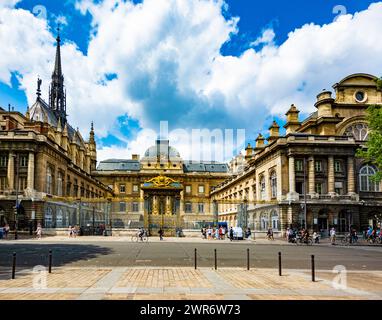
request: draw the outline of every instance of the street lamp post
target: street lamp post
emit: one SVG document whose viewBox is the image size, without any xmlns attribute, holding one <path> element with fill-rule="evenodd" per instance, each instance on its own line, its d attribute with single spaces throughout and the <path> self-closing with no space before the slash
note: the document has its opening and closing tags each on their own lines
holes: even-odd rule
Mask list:
<svg viewBox="0 0 382 320">
<path fill-rule="evenodd" d="M 304 158 L 304 225 L 305 231 L 307 228 L 307 201 L 306 186 L 307 188 L 306 170 L 307 162 L 305 156 Z"/>
<path fill-rule="evenodd" d="M 220 225 L 219 224 L 219 219 L 218 208 L 218 204 L 217 200 L 215 200 L 213 201 L 214 207 L 214 221 L 216 226 Z"/>
<path fill-rule="evenodd" d="M 93 233 L 93 237 L 95 234 L 95 208 L 93 205 L 92 220 L 92 224 L 93 226 L 92 225 Z"/>
<path fill-rule="evenodd" d="M 248 201 L 245 197 L 244 202 L 243 210 L 244 220 L 244 224 L 245 228 L 248 228 L 248 219 L 247 204 Z"/>
<path fill-rule="evenodd" d="M 15 234 L 14 239 L 17 240 L 18 238 L 18 211 L 19 207 L 18 198 L 19 180 L 19 154 L 15 155 L 12 156 L 15 158 L 16 170 L 16 181 L 15 185 L 16 193 L 15 212 L 14 210 L 15 216 Z"/>
</svg>

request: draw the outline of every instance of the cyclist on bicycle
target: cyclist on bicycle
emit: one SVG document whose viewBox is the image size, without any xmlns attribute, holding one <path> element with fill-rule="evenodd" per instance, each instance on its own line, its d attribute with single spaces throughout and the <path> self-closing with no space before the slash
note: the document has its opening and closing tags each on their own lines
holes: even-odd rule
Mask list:
<svg viewBox="0 0 382 320">
<path fill-rule="evenodd" d="M 145 233 L 145 232 L 144 228 L 141 227 L 138 232 L 138 237 L 139 237 L 142 242 L 143 240 L 143 236 Z"/>
<path fill-rule="evenodd" d="M 268 240 L 274 240 L 273 233 L 273 232 L 272 228 L 269 228 L 267 232 L 267 236 Z"/>
</svg>

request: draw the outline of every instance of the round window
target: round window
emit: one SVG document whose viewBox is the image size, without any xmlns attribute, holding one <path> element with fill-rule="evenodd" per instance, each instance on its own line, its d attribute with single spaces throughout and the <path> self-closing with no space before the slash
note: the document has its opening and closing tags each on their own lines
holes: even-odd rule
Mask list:
<svg viewBox="0 0 382 320">
<path fill-rule="evenodd" d="M 360 103 L 362 103 L 366 101 L 367 100 L 367 96 L 365 92 L 361 91 L 357 91 L 355 94 L 355 100 Z"/>
</svg>

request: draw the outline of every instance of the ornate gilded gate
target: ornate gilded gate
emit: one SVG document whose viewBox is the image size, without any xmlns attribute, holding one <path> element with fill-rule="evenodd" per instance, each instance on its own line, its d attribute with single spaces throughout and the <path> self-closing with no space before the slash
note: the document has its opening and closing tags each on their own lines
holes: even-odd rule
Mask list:
<svg viewBox="0 0 382 320">
<path fill-rule="evenodd" d="M 183 189 L 183 186 L 178 182 L 170 178 L 161 175 L 149 180 L 142 185 L 142 189 L 144 192 L 144 224 L 146 228 L 152 236 L 158 235 L 158 232 L 161 228 L 164 232 L 165 236 L 175 236 L 176 232 L 176 229 L 182 227 L 180 216 L 180 193 Z"/>
</svg>

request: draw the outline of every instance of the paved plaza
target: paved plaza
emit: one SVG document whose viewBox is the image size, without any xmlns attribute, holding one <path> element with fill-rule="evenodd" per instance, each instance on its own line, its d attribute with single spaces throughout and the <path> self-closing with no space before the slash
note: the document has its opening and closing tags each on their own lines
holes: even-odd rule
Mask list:
<svg viewBox="0 0 382 320">
<path fill-rule="evenodd" d="M 246 300 L 257 299 L 275 300 L 296 299 L 325 300 L 343 299 L 382 300 L 382 246 L 333 246 L 326 242 L 311 246 L 298 246 L 289 244 L 282 240 L 269 241 L 262 239 L 254 241 L 209 241 L 196 238 L 166 238 L 162 242 L 152 237 L 148 243 L 134 243 L 127 237 L 87 237 L 72 239 L 64 237 L 51 237 L 40 240 L 34 239 L 10 240 L 0 241 L 0 300 L 26 299 L 67 300 L 151 299 L 156 300 Z M 11 280 L 12 252 L 17 254 L 16 279 Z M 316 281 L 312 283 L 311 274 L 311 254 L 315 255 Z M 53 254 L 53 268 L 51 274 L 47 273 L 48 259 L 49 249 Z M 278 273 L 278 252 L 282 252 L 282 277 Z M 247 249 L 250 249 L 250 271 L 247 270 Z M 214 248 L 217 252 L 217 271 L 214 267 Z M 194 268 L 195 247 L 197 251 L 197 269 Z"/>
<path fill-rule="evenodd" d="M 29 270 L 20 270 L 13 281 L 3 269 L 0 284 L 0 300 L 100 300 L 117 299 L 140 300 L 251 300 L 285 300 L 296 299 L 319 300 L 345 300 L 349 299 L 364 300 L 382 300 L 382 272 L 347 272 L 347 278 L 348 286 L 343 288 L 335 288 L 332 282 L 336 275 L 325 271 L 318 271 L 316 281 L 312 283 L 309 270 L 284 270 L 281 278 L 276 269 L 256 269 L 248 271 L 243 269 L 233 268 L 227 268 L 215 270 L 211 268 L 203 268 L 196 270 L 192 268 L 122 267 L 108 268 L 55 268 L 52 274 L 33 272 Z M 46 281 L 41 281 L 46 275 Z M 46 287 L 40 285 L 45 283 Z"/>
</svg>

